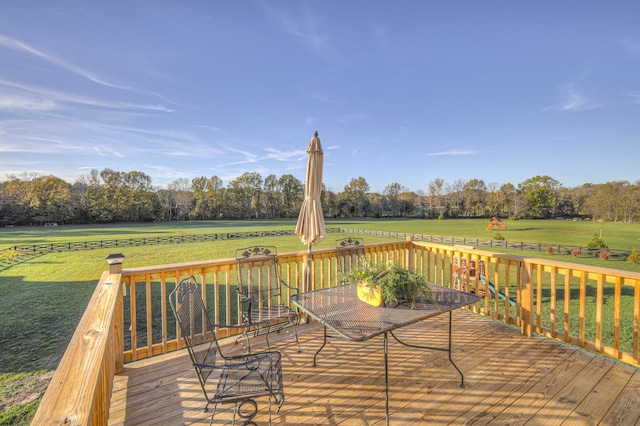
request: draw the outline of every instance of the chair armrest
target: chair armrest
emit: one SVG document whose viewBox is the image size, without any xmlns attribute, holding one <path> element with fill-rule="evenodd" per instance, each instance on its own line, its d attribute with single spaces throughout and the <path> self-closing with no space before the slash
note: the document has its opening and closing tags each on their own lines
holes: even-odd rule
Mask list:
<svg viewBox="0 0 640 426">
<path fill-rule="evenodd" d="M 249 368 L 255 364 L 259 364 L 263 362 L 268 362 L 271 367 L 276 361 L 273 356 L 275 352 L 264 352 L 262 353 L 229 357 L 224 358 L 225 363 L 219 366 L 219 368 L 227 369 L 242 368 L 242 367 Z M 278 360 L 279 358 L 279 352 L 278 354 Z"/>
<path fill-rule="evenodd" d="M 266 361 L 272 363 L 273 361 L 272 353 L 266 352 L 268 353 L 260 353 L 248 355 L 243 355 L 224 358 L 225 364 L 211 364 L 193 363 L 193 366 L 199 368 L 204 368 L 220 370 L 246 367 Z"/>
<path fill-rule="evenodd" d="M 244 293 L 239 290 L 236 287 L 236 292 L 240 300 L 240 302 L 245 303 L 245 302 L 250 303 L 252 302 L 252 299 Z"/>
<path fill-rule="evenodd" d="M 287 284 L 284 280 L 280 279 L 281 283 L 287 288 L 292 291 L 296 291 L 294 292 L 299 293 L 299 288 L 297 287 L 291 286 Z"/>
</svg>

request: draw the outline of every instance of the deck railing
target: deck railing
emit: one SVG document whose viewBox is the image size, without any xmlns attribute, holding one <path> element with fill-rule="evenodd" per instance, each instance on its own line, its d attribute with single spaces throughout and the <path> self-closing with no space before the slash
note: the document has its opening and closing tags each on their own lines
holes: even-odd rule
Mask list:
<svg viewBox="0 0 640 426">
<path fill-rule="evenodd" d="M 429 280 L 446 286 L 455 281 L 454 266 L 456 258 L 476 265 L 476 277 L 462 277 L 469 281 L 469 288 L 488 293 L 482 302 L 471 309 L 484 315 L 520 327 L 523 334 L 530 336 L 535 333 L 556 339 L 635 365 L 639 365 L 640 305 L 640 274 L 600 267 L 588 266 L 558 261 L 502 254 L 479 250 L 414 242 L 416 263 Z"/>
<path fill-rule="evenodd" d="M 640 321 L 640 274 L 615 270 L 478 250 L 468 246 L 455 246 L 415 241 L 403 241 L 365 245 L 366 256 L 376 261 L 393 261 L 423 273 L 430 282 L 485 294 L 485 299 L 468 309 L 478 313 L 519 327 L 524 335 L 540 334 L 569 343 L 636 365 L 640 365 L 638 354 Z M 203 296 L 213 322 L 220 324 L 239 324 L 241 320 L 236 292 L 235 259 L 223 259 L 125 269 L 104 274 L 42 401 L 33 424 L 107 424 L 113 375 L 122 371 L 125 363 L 183 348 L 167 298 L 180 279 L 193 274 L 202 285 Z M 310 290 L 337 285 L 338 260 L 336 249 L 321 249 L 312 251 Z M 303 288 L 303 267 L 307 262 L 308 251 L 279 253 L 280 276 L 291 285 Z"/>
<path fill-rule="evenodd" d="M 123 371 L 123 313 L 121 276 L 118 269 L 104 272 L 44 395 L 31 425 L 105 425 L 108 418 L 114 375 Z"/>
</svg>

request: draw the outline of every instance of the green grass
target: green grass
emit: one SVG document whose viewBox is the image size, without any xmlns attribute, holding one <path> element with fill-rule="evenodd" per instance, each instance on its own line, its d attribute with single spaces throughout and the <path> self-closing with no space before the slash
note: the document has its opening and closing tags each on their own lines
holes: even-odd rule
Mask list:
<svg viewBox="0 0 640 426">
<path fill-rule="evenodd" d="M 28 424 L 37 407 L 38 399 L 32 400 L 29 395 L 42 393 L 51 370 L 55 369 L 68 343 L 106 265 L 105 258 L 113 249 L 48 253 L 0 271 L 0 344 L 2 348 L 0 352 L 0 406 L 7 407 L 0 415 L 0 425 Z M 273 221 L 151 223 L 153 224 L 4 228 L 0 229 L 0 248 L 38 244 L 168 236 L 275 230 L 294 230 L 296 221 Z M 307 250 L 298 237 L 285 236 L 134 247 L 123 247 L 121 251 L 125 254 L 124 268 L 199 260 L 232 257 L 236 248 L 257 244 L 276 245 L 280 252 Z M 485 231 L 487 220 L 327 220 L 327 227 L 338 227 L 487 239 L 493 237 L 497 231 Z M 600 223 L 560 221 L 506 221 L 508 229 L 500 232 L 508 240 L 585 246 L 600 229 Z M 640 224 L 603 224 L 603 239 L 612 248 L 629 250 L 640 247 Z M 555 259 L 640 272 L 640 266 L 620 261 L 604 262 L 600 260 L 508 250 L 519 255 Z M 331 248 L 344 234 L 328 234 L 327 239 L 313 248 Z M 365 242 L 370 243 L 388 240 L 387 238 L 364 235 Z"/>
<path fill-rule="evenodd" d="M 26 374 L 36 382 L 57 366 L 95 288 L 101 274 L 107 267 L 105 258 L 113 249 L 53 252 L 0 271 L 0 315 L 2 326 L 0 330 L 0 381 L 4 390 L 0 395 L 0 406 L 7 407 L 6 411 L 0 414 L 0 425 L 28 424 L 36 410 L 39 399 L 22 404 L 24 397 L 20 392 L 3 392 L 10 383 L 16 383 L 12 388 L 22 389 L 22 394 L 34 392 L 21 378 Z M 37 227 L 0 229 L 0 249 L 17 245 L 42 244 L 56 242 L 77 242 L 121 238 L 135 238 L 177 235 L 210 234 L 221 232 L 239 232 L 288 229 L 295 229 L 295 221 L 256 222 L 190 222 L 174 224 L 123 225 L 87 227 L 76 226 L 49 228 Z M 125 267 L 130 267 L 232 257 L 236 248 L 258 244 L 276 245 L 281 252 L 304 250 L 308 249 L 295 235 L 287 236 L 134 247 L 125 247 L 121 250 L 125 255 Z M 332 234 L 316 248 L 335 247 L 335 239 L 346 236 L 341 234 Z M 368 238 L 370 242 L 386 240 L 384 238 Z M 38 394 L 45 390 L 43 385 Z"/>
<path fill-rule="evenodd" d="M 63 242 L 76 242 L 125 238 L 137 238 L 161 236 L 210 234 L 221 232 L 245 232 L 253 230 L 293 230 L 296 222 L 289 220 L 274 220 L 272 221 L 231 221 L 169 222 L 142 224 L 76 226 L 0 228 L 0 249 L 18 245 Z M 595 233 L 599 234 L 602 226 L 602 238 L 610 248 L 625 249 L 640 248 L 640 224 L 616 223 L 601 223 L 589 221 L 581 221 L 505 220 L 508 229 L 499 232 L 508 240 L 586 246 Z M 348 227 L 420 234 L 454 236 L 477 238 L 492 238 L 497 231 L 484 231 L 488 221 L 483 219 L 453 220 L 385 219 L 367 219 L 363 220 L 326 220 L 327 227 Z"/>
<path fill-rule="evenodd" d="M 544 248 L 549 244 L 586 247 L 596 232 L 599 236 L 602 225 L 602 238 L 611 249 L 627 250 L 640 249 L 640 223 L 603 223 L 585 221 L 505 220 L 508 229 L 502 231 L 485 231 L 487 221 L 483 219 L 455 220 L 372 220 L 342 222 L 341 227 L 347 227 L 439 236 L 463 237 L 483 239 L 492 239 L 498 232 L 510 242 L 542 243 Z M 510 249 L 488 248 L 482 250 L 510 253 L 522 256 L 551 259 L 580 264 L 640 272 L 640 265 L 633 265 L 621 260 L 603 261 L 596 257 L 582 257 L 576 258 L 570 255 L 548 254 L 543 251 L 539 252 Z"/>
<path fill-rule="evenodd" d="M 498 232 L 507 240 L 517 242 L 560 244 L 586 246 L 596 233 L 599 235 L 601 226 L 599 222 L 584 221 L 508 220 L 504 221 L 508 228 L 502 231 L 485 231 L 487 220 L 482 219 L 448 220 L 373 220 L 349 222 L 339 226 L 351 226 L 359 228 L 404 232 L 419 234 L 451 236 L 490 239 Z M 617 249 L 627 249 L 640 248 L 640 223 L 603 223 L 602 228 L 602 238 L 609 247 Z M 329 220 L 327 226 L 332 226 Z"/>
</svg>

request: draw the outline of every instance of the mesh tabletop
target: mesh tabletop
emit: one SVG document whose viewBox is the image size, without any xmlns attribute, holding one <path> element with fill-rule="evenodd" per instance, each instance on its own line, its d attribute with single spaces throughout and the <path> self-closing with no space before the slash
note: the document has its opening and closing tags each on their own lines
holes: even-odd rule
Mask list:
<svg viewBox="0 0 640 426">
<path fill-rule="evenodd" d="M 362 341 L 409 324 L 429 318 L 476 302 L 482 298 L 477 295 L 463 292 L 453 289 L 436 285 L 430 285 L 436 303 L 424 300 L 420 300 L 415 303 L 405 302 L 391 304 L 381 307 L 375 307 L 360 300 L 357 296 L 356 286 L 346 285 L 292 295 L 289 299 L 303 311 L 320 321 L 325 326 L 333 330 L 346 339 L 356 341 Z"/>
</svg>

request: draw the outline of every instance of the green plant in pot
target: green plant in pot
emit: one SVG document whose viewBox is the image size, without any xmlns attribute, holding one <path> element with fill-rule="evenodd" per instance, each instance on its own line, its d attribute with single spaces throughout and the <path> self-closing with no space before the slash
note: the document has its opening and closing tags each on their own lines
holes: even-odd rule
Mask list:
<svg viewBox="0 0 640 426">
<path fill-rule="evenodd" d="M 435 304 L 431 290 L 425 277 L 400 266 L 392 262 L 386 263 L 381 262 L 375 263 L 368 261 L 365 257 L 361 257 L 348 273 L 339 274 L 339 279 L 345 283 L 358 286 L 357 292 L 360 299 L 374 306 L 410 301 L 413 308 L 417 301 L 426 299 Z"/>
</svg>

